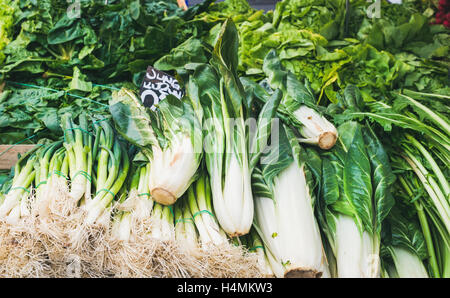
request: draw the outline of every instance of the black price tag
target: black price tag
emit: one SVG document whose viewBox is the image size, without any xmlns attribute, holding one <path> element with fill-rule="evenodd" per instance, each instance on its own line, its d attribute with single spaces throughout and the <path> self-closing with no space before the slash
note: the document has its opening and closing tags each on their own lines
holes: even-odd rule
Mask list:
<svg viewBox="0 0 450 298">
<path fill-rule="evenodd" d="M 149 107 L 153 110 L 156 109 L 155 105 L 165 98 L 169 94 L 173 95 L 180 99 L 183 97 L 184 93 L 177 80 L 173 77 L 169 75 L 150 66 L 149 66 L 143 80 L 140 90 L 140 96 L 144 106 Z"/>
</svg>

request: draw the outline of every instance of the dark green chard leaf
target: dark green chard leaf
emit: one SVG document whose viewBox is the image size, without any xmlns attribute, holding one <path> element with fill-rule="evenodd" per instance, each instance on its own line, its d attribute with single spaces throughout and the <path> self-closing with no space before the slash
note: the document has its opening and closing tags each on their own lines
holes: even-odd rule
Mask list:
<svg viewBox="0 0 450 298">
<path fill-rule="evenodd" d="M 175 70 L 181 73 L 186 66 L 186 64 L 190 64 L 205 63 L 208 61 L 205 51 L 204 47 L 199 39 L 192 37 L 187 40 L 177 47 L 171 50 L 169 54 L 163 57 L 154 63 L 154 67 L 160 70 L 165 71 Z"/>
<path fill-rule="evenodd" d="M 363 131 L 364 140 L 366 145 L 368 156 L 370 160 L 372 169 L 372 182 L 374 190 L 373 196 L 375 211 L 375 217 L 374 227 L 379 234 L 381 229 L 381 224 L 390 211 L 390 210 L 394 204 L 394 199 L 391 192 L 392 186 L 396 179 L 396 178 L 392 171 L 388 155 L 372 129 L 368 126 L 366 126 Z"/>
<path fill-rule="evenodd" d="M 128 90 L 123 89 L 117 92 L 113 92 L 113 96 L 110 102 L 110 110 L 112 117 L 114 120 L 117 131 L 128 141 L 136 146 L 143 147 L 151 146 L 157 143 L 151 124 L 152 122 L 150 117 L 145 108 L 135 94 Z"/>
<path fill-rule="evenodd" d="M 371 234 L 375 232 L 373 221 L 374 216 L 373 211 L 372 191 L 371 166 L 362 134 L 362 128 L 357 122 L 349 122 L 339 126 L 338 130 L 347 144 L 347 154 L 344 162 L 343 177 L 343 193 L 345 201 L 354 208 L 355 215 L 357 219 L 360 231 L 366 230 Z M 353 131 L 354 133 L 351 138 L 345 139 L 350 136 L 345 134 L 346 131 Z"/>
<path fill-rule="evenodd" d="M 294 150 L 291 145 L 287 131 L 288 128 L 284 125 L 280 125 L 278 134 L 278 142 L 274 144 L 270 144 L 273 146 L 269 152 L 261 156 L 259 162 L 262 175 L 267 186 L 271 189 L 273 184 L 273 179 L 281 172 L 288 167 L 291 163 L 295 161 L 294 156 Z"/>
<path fill-rule="evenodd" d="M 224 88 L 226 91 L 224 95 L 226 100 L 228 116 L 232 118 L 237 118 L 242 117 L 243 102 L 245 95 L 243 87 L 237 76 L 237 70 L 238 58 L 237 54 L 239 42 L 237 30 L 232 20 L 228 19 L 223 25 L 218 39 L 215 45 L 212 57 L 210 62 L 217 70 L 217 72 L 221 74 L 223 82 Z"/>
<path fill-rule="evenodd" d="M 250 169 L 253 169 L 256 165 L 260 156 L 266 149 L 268 140 L 271 135 L 274 123 L 280 119 L 274 118 L 277 111 L 278 105 L 280 104 L 282 97 L 282 91 L 276 90 L 270 98 L 262 108 L 259 114 L 258 119 L 256 130 L 250 143 L 250 164 L 249 162 Z M 274 128 L 275 130 L 278 126 Z"/>
<path fill-rule="evenodd" d="M 426 248 L 425 241 L 422 233 L 417 223 L 411 218 L 408 219 L 402 216 L 397 212 L 393 212 L 389 217 L 389 223 L 391 224 L 392 238 L 391 246 L 399 246 L 409 250 L 410 252 L 414 253 L 422 260 L 426 259 L 428 255 Z"/>
</svg>

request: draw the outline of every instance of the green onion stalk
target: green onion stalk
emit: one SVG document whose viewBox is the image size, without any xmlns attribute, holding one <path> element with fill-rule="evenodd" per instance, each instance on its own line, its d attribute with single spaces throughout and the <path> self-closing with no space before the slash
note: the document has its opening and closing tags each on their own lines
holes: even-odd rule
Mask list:
<svg viewBox="0 0 450 298">
<path fill-rule="evenodd" d="M 23 155 L 18 161 L 15 166 L 13 180 L 11 186 L 4 199 L 2 204 L 0 206 L 0 220 L 4 221 L 12 225 L 17 224 L 22 216 L 30 215 L 29 204 L 29 200 L 32 184 L 34 181 L 36 173 L 35 168 L 35 164 L 39 158 L 33 149 L 33 152 Z"/>
<path fill-rule="evenodd" d="M 271 263 L 268 258 L 267 251 L 263 244 L 262 240 L 254 228 L 252 228 L 249 234 L 244 237 L 248 237 L 248 252 L 256 254 L 259 267 L 264 277 L 271 277 L 275 276 L 274 272 L 272 268 Z M 282 269 L 281 267 L 280 265 L 280 269 Z"/>
<path fill-rule="evenodd" d="M 64 147 L 61 147 L 56 150 L 51 158 L 48 168 L 48 172 L 45 184 L 41 184 L 41 187 L 45 187 L 40 198 L 36 200 L 35 210 L 40 217 L 47 217 L 50 213 L 50 209 L 62 200 L 66 200 L 65 192 L 69 190 L 67 189 L 68 183 L 68 156 Z M 65 215 L 70 210 L 61 210 Z M 43 166 L 41 163 L 40 170 Z"/>
<path fill-rule="evenodd" d="M 48 200 L 49 178 L 50 170 L 50 166 L 53 166 L 52 161 L 54 162 L 53 158 L 56 156 L 55 152 L 61 152 L 60 148 L 62 145 L 62 141 L 58 141 L 47 145 L 40 151 L 38 158 L 39 166 L 39 172 L 36 177 L 37 178 L 36 183 L 36 205 L 37 207 L 35 211 L 41 210 L 41 204 L 45 206 Z"/>
<path fill-rule="evenodd" d="M 169 206 L 163 205 L 155 202 L 152 212 L 151 219 L 151 225 L 150 236 L 151 238 L 166 242 L 167 241 L 171 241 L 175 240 L 174 219 L 174 214 L 173 205 Z"/>
<path fill-rule="evenodd" d="M 70 115 L 66 114 L 61 118 L 61 125 L 64 132 L 65 141 L 64 143 L 69 159 L 69 173 L 71 184 L 69 196 L 73 202 L 78 203 L 85 195 L 91 180 L 89 165 L 91 148 L 92 143 L 91 138 L 91 134 L 88 129 L 88 124 L 86 115 L 82 113 L 79 117 L 79 125 L 76 125 Z"/>
<path fill-rule="evenodd" d="M 115 139 L 114 131 L 111 123 L 107 120 L 101 121 L 94 122 L 94 127 L 96 132 L 96 136 L 92 154 L 95 161 L 94 163 L 95 175 L 91 176 L 95 178 L 95 187 L 96 191 L 100 190 L 105 188 L 105 185 L 108 178 L 108 172 L 114 160 L 112 152 Z M 85 201 L 89 201 L 91 198 L 90 198 Z"/>
<path fill-rule="evenodd" d="M 212 205 L 211 190 L 210 181 L 207 174 L 202 174 L 197 181 L 193 183 L 187 192 L 187 207 L 189 207 L 193 220 L 198 231 L 200 240 L 203 246 L 207 246 L 209 244 L 219 245 L 227 243 L 227 237 L 225 233 L 221 228 L 215 216 Z"/>
<path fill-rule="evenodd" d="M 192 255 L 199 255 L 199 242 L 197 230 L 189 207 L 187 198 L 185 194 L 174 206 L 175 233 L 175 237 L 176 241 L 180 244 L 183 249 Z"/>
<path fill-rule="evenodd" d="M 95 196 L 92 200 L 87 201 L 83 207 L 87 213 L 85 221 L 86 224 L 95 224 L 93 223 L 109 224 L 113 201 L 118 198 L 117 196 L 125 182 L 128 172 L 130 164 L 128 153 L 118 139 L 116 138 L 114 142 L 112 150 L 107 150 L 110 161 L 108 164 L 98 165 L 100 167 L 107 167 L 107 178 L 101 186 L 97 185 L 97 188 Z"/>
<path fill-rule="evenodd" d="M 115 207 L 117 211 L 114 218 L 112 233 L 115 238 L 124 241 L 129 241 L 133 235 L 133 222 L 138 221 L 142 222 L 144 220 L 150 217 L 153 205 L 153 201 L 150 196 L 148 186 L 148 179 L 150 167 L 148 163 L 145 165 L 135 166 L 132 172 L 131 179 L 127 194 Z"/>
<path fill-rule="evenodd" d="M 131 217 L 131 206 L 129 206 L 129 200 L 131 201 L 136 195 L 141 173 L 140 168 L 133 164 L 130 171 L 131 177 L 128 187 L 128 196 L 123 196 L 118 202 L 113 211 L 114 215 L 111 230 L 112 237 L 118 240 L 123 241 L 130 241 L 132 220 Z"/>
</svg>

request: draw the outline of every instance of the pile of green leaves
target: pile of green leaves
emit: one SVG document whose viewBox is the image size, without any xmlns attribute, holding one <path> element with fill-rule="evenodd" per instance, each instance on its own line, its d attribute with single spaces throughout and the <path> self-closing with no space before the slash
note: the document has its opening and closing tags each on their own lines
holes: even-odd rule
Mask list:
<svg viewBox="0 0 450 298">
<path fill-rule="evenodd" d="M 181 10 L 175 1 L 154 1 L 132 0 L 123 1 L 113 0 L 109 2 L 80 0 L 79 17 L 68 12 L 69 4 L 55 0 L 36 1 L 32 0 L 20 0 L 14 14 L 13 40 L 2 50 L 6 56 L 5 62 L 0 68 L 0 75 L 14 77 L 25 74 L 68 75 L 73 74 L 73 67 L 77 67 L 91 79 L 99 83 L 115 80 L 131 80 L 135 74 L 141 73 L 157 59 L 189 37 L 196 34 L 195 29 L 187 25 L 187 21 L 207 5 L 210 1 L 186 11 Z"/>
<path fill-rule="evenodd" d="M 450 36 L 443 26 L 430 26 L 429 21 L 432 14 L 429 8 L 408 0 L 404 5 L 395 5 L 382 0 L 379 18 L 370 19 L 367 15 L 370 3 L 360 0 L 350 1 L 350 8 L 347 12 L 344 0 L 286 0 L 278 2 L 275 10 L 266 13 L 251 8 L 245 0 L 227 0 L 210 6 L 208 10 L 195 18 L 194 22 L 204 22 L 203 28 L 209 28 L 209 34 L 205 35 L 194 59 L 190 62 L 196 63 L 202 54 L 208 56 L 208 49 L 215 39 L 221 22 L 230 17 L 236 23 L 240 35 L 239 68 L 240 74 L 248 76 L 257 81 L 264 78 L 262 67 L 264 59 L 270 50 L 275 49 L 285 67 L 296 75 L 300 80 L 307 79 L 321 102 L 337 102 L 337 91 L 350 84 L 358 86 L 366 100 L 387 96 L 387 92 L 393 89 L 408 88 L 419 91 L 434 91 L 449 92 L 447 75 L 449 62 Z M 179 66 L 166 56 L 161 66 L 168 70 L 176 70 Z M 169 56 L 183 60 L 180 51 L 174 50 Z M 194 58 L 191 54 L 187 59 Z"/>
<path fill-rule="evenodd" d="M 103 102 L 108 102 L 112 90 L 101 86 L 91 86 L 89 92 L 84 92 L 76 90 L 71 90 L 65 86 L 83 82 L 74 80 L 68 81 L 62 80 L 58 78 L 52 78 L 48 79 L 36 79 L 36 85 L 9 83 L 0 95 L 0 144 L 14 144 L 20 142 L 23 144 L 35 144 L 39 139 L 46 138 L 54 140 L 60 137 L 63 133 L 60 127 L 60 120 L 62 115 L 68 113 L 75 117 L 83 111 L 98 115 L 103 115 L 108 113 L 108 106 Z M 41 84 L 53 87 L 39 87 Z"/>
<path fill-rule="evenodd" d="M 55 139 L 61 135 L 59 116 L 68 112 L 75 117 L 83 110 L 97 114 L 105 113 L 112 89 L 124 87 L 136 90 L 140 84 L 147 67 L 188 38 L 195 38 L 202 30 L 189 21 L 210 4 L 211 0 L 206 1 L 185 11 L 179 8 L 176 1 L 157 1 L 131 0 L 93 1 L 83 0 L 79 1 L 79 18 L 76 14 L 78 8 L 69 3 L 57 0 L 22 0 L 18 1 L 2 0 L 0 4 L 0 87 L 0 144 L 27 143 L 34 143 L 40 138 L 48 138 Z"/>
<path fill-rule="evenodd" d="M 10 42 L 11 29 L 13 25 L 13 20 L 14 8 L 15 2 L 10 0 L 0 0 L 0 63 L 2 63 L 5 57 L 2 51 L 5 46 Z"/>
</svg>

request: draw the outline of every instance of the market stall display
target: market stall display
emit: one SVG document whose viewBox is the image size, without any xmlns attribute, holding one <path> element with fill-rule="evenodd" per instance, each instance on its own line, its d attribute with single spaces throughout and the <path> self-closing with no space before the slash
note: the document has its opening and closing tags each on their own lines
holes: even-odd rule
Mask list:
<svg viewBox="0 0 450 298">
<path fill-rule="evenodd" d="M 449 68 L 450 34 L 446 21 L 448 1 L 413 1 L 369 3 L 363 0 L 278 0 L 273 10 L 256 10 L 246 0 L 204 1 L 193 6 L 182 1 L 159 1 L 141 0 L 97 2 L 80 0 L 72 16 L 66 3 L 50 0 L 37 2 L 0 0 L 0 191 L 0 277 L 406 277 L 450 277 L 450 175 Z M 146 92 L 157 97 L 149 101 L 139 95 L 145 83 Z"/>
</svg>

